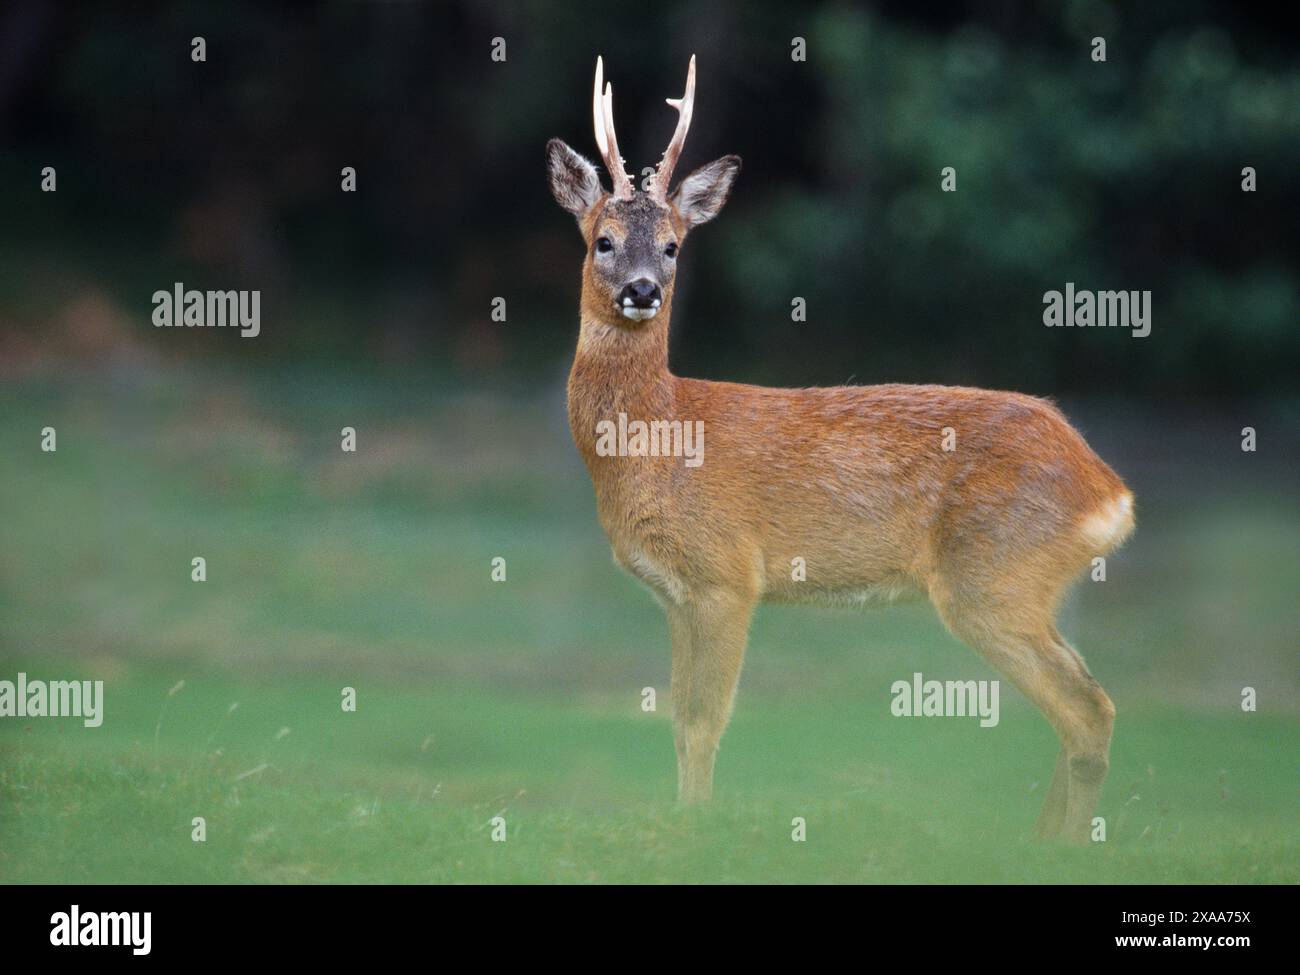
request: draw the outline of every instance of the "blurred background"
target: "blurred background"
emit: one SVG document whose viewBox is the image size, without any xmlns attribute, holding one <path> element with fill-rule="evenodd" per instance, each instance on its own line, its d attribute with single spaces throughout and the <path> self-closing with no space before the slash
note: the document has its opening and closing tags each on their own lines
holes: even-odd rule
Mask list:
<svg viewBox="0 0 1300 975">
<path fill-rule="evenodd" d="M 892 824 L 885 847 L 828 850 L 813 866 L 739 859 L 726 841 L 684 862 L 673 822 L 595 827 L 525 864 L 447 859 L 484 812 L 519 802 L 573 828 L 568 809 L 623 810 L 672 797 L 667 631 L 655 602 L 612 566 L 564 414 L 564 381 L 576 334 L 582 241 L 546 189 L 544 142 L 555 135 L 595 158 L 589 103 L 595 57 L 603 54 L 629 171 L 655 164 L 672 131 L 689 55 L 699 55 L 697 112 L 679 171 L 737 152 L 745 165 L 726 210 L 682 251 L 671 358 L 678 374 L 791 386 L 904 381 L 979 385 L 1053 396 L 1137 493 L 1140 529 L 1100 583 L 1082 582 L 1063 624 L 1121 708 L 1109 812 L 1125 811 L 1131 880 L 1295 878 L 1295 794 L 1279 783 L 1297 761 L 1297 437 L 1300 433 L 1300 58 L 1293 24 L 1281 6 L 1199 2 L 968 2 L 931 13 L 908 3 L 368 3 L 22 3 L 0 11 L 0 673 L 108 680 L 106 725 L 91 738 L 56 723 L 0 726 L 0 874 L 10 879 L 681 879 L 767 879 L 764 865 L 819 879 L 1021 879 L 993 847 L 971 855 L 972 840 L 1030 823 L 1054 753 L 1049 729 L 1014 699 L 1002 740 L 887 720 L 887 685 L 920 669 L 939 678 L 992 675 L 920 605 L 871 614 L 777 608 L 760 612 L 718 788 L 758 803 L 819 795 L 851 841 L 857 823 Z M 188 288 L 261 290 L 262 332 L 153 328 L 151 294 L 180 281 Z M 1042 295 L 1071 281 L 1079 288 L 1151 291 L 1152 333 L 1044 328 Z M 238 821 L 216 866 L 157 839 L 207 800 Z M 338 728 L 340 685 L 361 688 L 356 727 Z M 371 846 L 335 842 L 385 815 L 398 816 Z M 1260 724 L 1240 725 L 1242 687 L 1260 690 Z M 977 799 L 960 829 L 945 817 L 963 795 Z M 86 817 L 123 840 L 110 858 Z M 661 689 L 657 715 L 639 711 L 643 686 Z M 456 809 L 432 837 L 413 826 L 441 813 Z M 357 454 L 339 451 L 341 427 L 357 428 Z M 58 453 L 38 450 L 44 426 L 57 428 Z M 193 556 L 207 558 L 208 582 L 189 581 Z M 494 556 L 507 558 L 508 582 L 489 580 Z M 807 322 L 790 321 L 792 297 L 807 299 Z M 945 166 L 957 170 L 957 193 L 938 190 Z M 40 192 L 45 166 L 57 169 L 57 193 Z M 493 298 L 507 299 L 507 322 L 490 320 Z M 249 791 L 275 774 L 281 797 Z M 311 844 L 328 820 L 333 854 Z M 1106 38 L 1106 63 L 1091 60 L 1093 36 Z M 1240 449 L 1245 426 L 1257 430 L 1258 451 Z M 39 843 L 43 875 L 21 856 Z"/>
<path fill-rule="evenodd" d="M 3 146 L 6 358 L 12 366 L 57 304 L 88 295 L 137 342 L 166 355 L 212 354 L 251 360 L 438 367 L 481 377 L 562 361 L 572 338 L 580 244 L 544 189 L 543 143 L 555 135 L 594 157 L 589 101 L 595 54 L 605 55 L 630 170 L 656 163 L 676 120 L 661 99 L 679 94 L 690 53 L 700 56 L 698 111 L 683 170 L 734 151 L 746 164 L 725 218 L 693 240 L 674 329 L 679 370 L 799 385 L 889 379 L 986 383 L 1056 394 L 1158 394 L 1164 403 L 1284 391 L 1300 351 L 1300 188 L 1294 176 L 1300 133 L 1300 61 L 1283 7 L 1190 2 L 953 3 L 946 14 L 916 14 L 913 4 L 782 4 L 324 3 L 308 17 L 299 6 L 257 2 L 70 5 L 36 1 L 8 6 L 1 21 L 0 142 Z M 152 290 L 171 280 L 262 289 L 268 330 L 254 343 L 156 333 L 138 326 Z M 1069 280 L 1083 287 L 1152 290 L 1156 337 L 1039 332 L 1042 293 Z M 31 192 L 42 166 L 58 168 L 58 194 Z M 808 299 L 810 328 L 791 328 L 791 296 Z M 509 300 L 509 327 L 489 322 L 491 296 Z M 935 193 L 943 166 L 957 169 L 958 193 Z M 340 193 L 341 167 L 356 167 L 359 192 Z M 190 61 L 190 37 L 206 38 L 208 62 Z M 1106 37 L 1107 63 L 1092 62 L 1090 39 Z M 1241 192 L 1243 166 L 1258 171 L 1258 191 Z M 792 38 L 807 40 L 807 62 L 790 60 Z M 506 62 L 490 60 L 495 36 L 506 39 Z"/>
</svg>

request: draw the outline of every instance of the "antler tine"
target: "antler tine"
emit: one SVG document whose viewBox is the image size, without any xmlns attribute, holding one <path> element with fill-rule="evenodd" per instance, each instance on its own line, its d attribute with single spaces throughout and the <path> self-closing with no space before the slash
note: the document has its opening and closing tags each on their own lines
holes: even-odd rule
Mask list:
<svg viewBox="0 0 1300 975">
<path fill-rule="evenodd" d="M 612 107 L 612 85 L 603 81 L 603 58 L 598 57 L 593 92 L 593 121 L 597 145 L 611 177 L 613 195 L 617 198 L 630 198 L 634 193 L 631 182 L 623 167 L 623 160 L 619 152 L 614 126 Z"/>
<path fill-rule="evenodd" d="M 606 133 L 609 144 L 610 157 L 608 163 L 610 169 L 614 195 L 618 198 L 631 198 L 635 191 L 630 179 L 624 168 L 624 162 L 619 150 L 614 125 L 612 105 L 612 84 L 607 82 L 603 99 Z"/>
<path fill-rule="evenodd" d="M 603 81 L 603 58 L 598 56 L 594 80 L 592 108 L 594 129 L 597 145 L 603 159 L 607 159 L 608 153 L 608 144 L 605 132 L 602 95 Z"/>
<path fill-rule="evenodd" d="M 655 198 L 661 201 L 666 201 L 672 174 L 684 145 L 685 139 L 691 123 L 695 93 L 696 59 L 693 54 L 689 64 L 685 93 L 681 99 L 666 99 L 666 103 L 678 111 L 679 117 L 675 131 L 656 171 L 652 193 Z"/>
</svg>

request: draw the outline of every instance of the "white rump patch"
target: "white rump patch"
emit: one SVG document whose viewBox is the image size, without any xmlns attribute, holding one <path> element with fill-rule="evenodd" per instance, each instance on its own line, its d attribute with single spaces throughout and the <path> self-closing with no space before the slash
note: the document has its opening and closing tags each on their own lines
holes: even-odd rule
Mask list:
<svg viewBox="0 0 1300 975">
<path fill-rule="evenodd" d="M 1133 500 L 1131 493 L 1127 492 L 1108 502 L 1099 510 L 1087 516 L 1082 522 L 1081 530 L 1085 539 L 1097 551 L 1108 551 L 1125 540 L 1134 527 Z"/>
</svg>

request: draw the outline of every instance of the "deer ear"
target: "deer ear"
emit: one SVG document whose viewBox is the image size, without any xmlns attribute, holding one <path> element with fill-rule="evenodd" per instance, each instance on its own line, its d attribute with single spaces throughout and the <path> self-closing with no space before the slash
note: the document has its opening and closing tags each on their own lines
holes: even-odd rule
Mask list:
<svg viewBox="0 0 1300 975">
<path fill-rule="evenodd" d="M 682 180 L 672 197 L 672 201 L 688 227 L 694 227 L 713 219 L 720 211 L 727 200 L 732 186 L 741 166 L 741 158 L 735 155 L 727 155 L 696 170 Z"/>
<path fill-rule="evenodd" d="M 603 192 L 596 169 L 591 163 L 572 149 L 560 139 L 551 139 L 547 145 L 548 174 L 551 190 L 559 205 L 580 219 L 600 198 Z"/>
</svg>

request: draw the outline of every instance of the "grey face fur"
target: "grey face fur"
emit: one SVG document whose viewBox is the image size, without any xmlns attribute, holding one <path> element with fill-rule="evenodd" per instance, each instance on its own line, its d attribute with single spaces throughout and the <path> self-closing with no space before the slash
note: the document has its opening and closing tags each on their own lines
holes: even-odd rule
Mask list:
<svg viewBox="0 0 1300 975">
<path fill-rule="evenodd" d="M 672 284 L 676 268 L 676 256 L 679 245 L 669 209 L 653 201 L 646 194 L 639 194 L 628 200 L 611 200 L 600 215 L 593 229 L 592 264 L 593 274 L 614 298 L 619 311 L 626 318 L 639 321 L 653 318 Z"/>
</svg>

